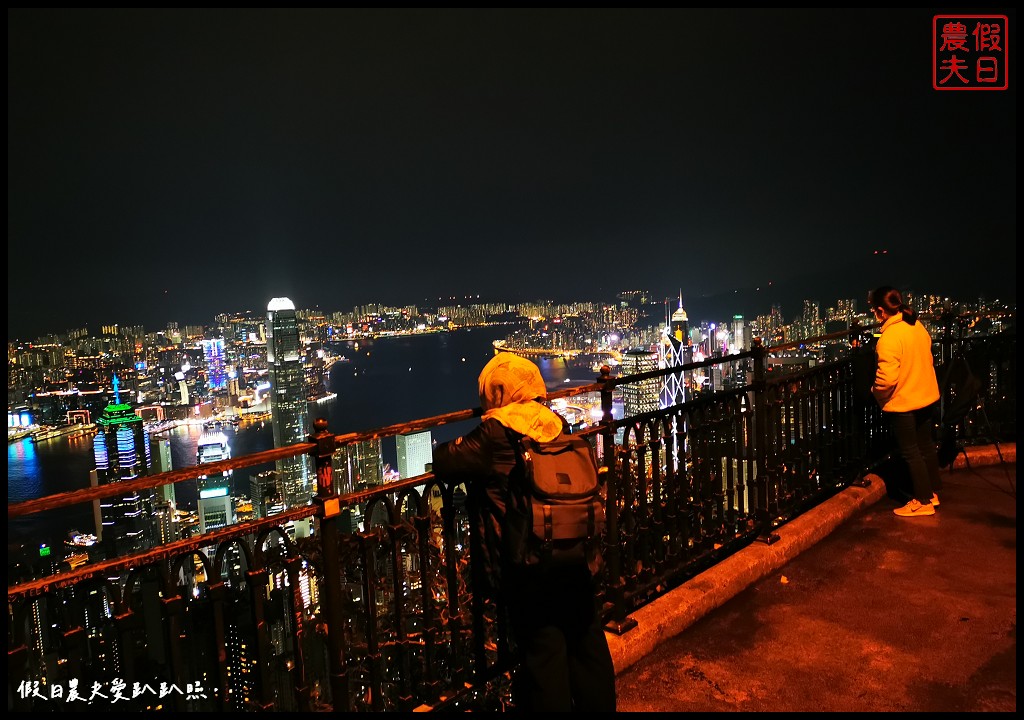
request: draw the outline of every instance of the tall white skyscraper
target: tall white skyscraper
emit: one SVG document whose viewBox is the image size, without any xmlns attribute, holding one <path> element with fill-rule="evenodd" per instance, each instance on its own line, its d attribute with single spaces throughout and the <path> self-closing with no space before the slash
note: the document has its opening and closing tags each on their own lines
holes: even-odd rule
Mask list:
<svg viewBox="0 0 1024 720">
<path fill-rule="evenodd" d="M 743 315 L 734 315 L 732 319 L 731 329 L 732 335 L 732 345 L 735 352 L 743 352 L 747 347 L 747 340 L 745 336 L 745 324 Z"/>
<path fill-rule="evenodd" d="M 403 435 L 397 435 L 396 440 L 397 456 L 399 477 L 403 479 L 420 475 L 426 472 L 426 466 L 432 462 L 432 443 L 431 432 L 429 430 Z"/>
<path fill-rule="evenodd" d="M 267 309 L 267 363 L 269 371 L 272 425 L 275 448 L 306 441 L 310 431 L 304 377 L 296 315 L 294 304 L 287 298 L 272 298 Z M 309 504 L 313 492 L 311 480 L 313 473 L 306 455 L 277 461 L 276 466 L 284 499 L 289 508 Z"/>
<path fill-rule="evenodd" d="M 224 471 L 202 476 L 197 479 L 198 491 L 198 510 L 201 533 L 235 523 L 235 508 L 231 485 L 231 471 Z M 223 432 L 204 432 L 200 437 L 197 446 L 197 464 L 204 464 L 229 459 L 231 456 L 227 438 Z"/>
</svg>

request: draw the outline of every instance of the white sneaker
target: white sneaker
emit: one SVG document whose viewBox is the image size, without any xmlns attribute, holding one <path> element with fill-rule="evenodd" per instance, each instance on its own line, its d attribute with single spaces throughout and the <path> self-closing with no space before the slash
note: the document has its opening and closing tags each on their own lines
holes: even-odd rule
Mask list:
<svg viewBox="0 0 1024 720">
<path fill-rule="evenodd" d="M 931 499 L 931 505 L 935 507 L 939 507 L 940 503 L 939 498 L 936 493 L 933 493 Z"/>
<path fill-rule="evenodd" d="M 894 510 L 894 514 L 903 517 L 912 517 L 929 516 L 935 514 L 935 508 L 931 503 L 923 504 L 916 499 L 911 499 L 907 504 Z"/>
</svg>

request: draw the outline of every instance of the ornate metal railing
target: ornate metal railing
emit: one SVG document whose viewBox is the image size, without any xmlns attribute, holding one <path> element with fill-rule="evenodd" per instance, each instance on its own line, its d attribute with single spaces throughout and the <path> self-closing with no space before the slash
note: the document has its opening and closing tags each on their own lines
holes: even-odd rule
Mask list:
<svg viewBox="0 0 1024 720">
<path fill-rule="evenodd" d="M 512 667 L 502 610 L 473 592 L 478 545 L 463 486 L 453 486 L 428 474 L 361 491 L 340 494 L 334 468 L 341 449 L 360 443 L 479 418 L 477 408 L 364 432 L 334 436 L 319 419 L 308 442 L 209 464 L 9 505 L 9 518 L 193 480 L 199 476 L 306 455 L 316 470 L 317 488 L 311 504 L 142 552 L 9 586 L 8 682 L 15 709 L 59 709 L 58 704 L 115 702 L 123 709 L 333 711 L 490 710 L 508 707 L 508 678 Z M 550 394 L 552 399 L 582 395 L 600 399 L 602 422 L 585 430 L 606 469 L 608 522 L 600 598 L 609 631 L 629 633 L 632 611 L 750 543 L 774 541 L 786 522 L 851 484 L 889 450 L 887 430 L 868 391 L 873 360 L 861 329 L 847 332 L 644 373 L 613 378 L 606 368 L 594 384 Z M 999 370 L 988 395 L 997 396 L 1003 416 L 1015 390 L 1015 333 L 974 340 L 951 332 L 940 340 L 942 350 L 974 351 L 987 379 L 992 364 Z M 686 392 L 671 406 L 614 417 L 617 398 L 675 374 L 675 387 L 694 388 L 693 375 L 706 373 L 714 379 L 705 391 Z M 838 347 L 831 362 L 790 366 L 788 372 L 771 362 L 775 356 L 826 343 Z"/>
</svg>

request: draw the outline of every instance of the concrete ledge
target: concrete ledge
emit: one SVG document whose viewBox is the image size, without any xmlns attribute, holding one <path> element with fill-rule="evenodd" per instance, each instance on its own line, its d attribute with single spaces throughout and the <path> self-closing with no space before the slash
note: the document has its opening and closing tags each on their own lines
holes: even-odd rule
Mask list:
<svg viewBox="0 0 1024 720">
<path fill-rule="evenodd" d="M 770 545 L 756 542 L 712 567 L 669 593 L 640 608 L 631 615 L 639 624 L 621 636 L 606 632 L 616 671 L 621 672 L 649 653 L 660 643 L 677 635 L 745 589 L 780 568 L 801 552 L 820 540 L 858 511 L 886 497 L 886 488 L 882 477 L 869 474 L 867 487 L 851 486 L 778 529 L 779 540 Z M 954 462 L 954 468 L 966 467 L 968 458 L 972 465 L 999 464 L 1001 455 L 1004 462 L 1015 462 L 1015 443 L 1000 444 L 998 452 L 995 446 L 973 446 L 965 448 L 966 456 L 960 453 Z"/>
<path fill-rule="evenodd" d="M 967 467 L 967 461 L 975 465 L 992 465 L 997 464 L 1001 461 L 1016 463 L 1015 443 L 1002 443 L 995 445 L 965 446 L 964 452 L 957 454 L 953 464 L 953 469 Z"/>
</svg>

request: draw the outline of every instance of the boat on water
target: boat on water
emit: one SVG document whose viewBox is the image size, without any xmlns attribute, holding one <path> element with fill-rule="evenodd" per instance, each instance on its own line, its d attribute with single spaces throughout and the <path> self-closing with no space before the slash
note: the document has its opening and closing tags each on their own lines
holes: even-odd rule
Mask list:
<svg viewBox="0 0 1024 720">
<path fill-rule="evenodd" d="M 215 417 L 203 422 L 203 428 L 209 430 L 218 429 L 230 426 L 236 427 L 241 423 L 241 418 L 236 414 Z"/>
<path fill-rule="evenodd" d="M 175 419 L 176 420 L 148 421 L 144 423 L 144 430 L 151 435 L 157 434 L 169 431 L 187 421 Z"/>
<path fill-rule="evenodd" d="M 323 404 L 332 401 L 337 398 L 337 393 L 331 392 L 323 392 L 310 395 L 306 398 L 309 404 Z"/>
<path fill-rule="evenodd" d="M 72 424 L 57 426 L 42 426 L 37 430 L 30 433 L 30 438 L 32 442 L 36 443 L 64 436 L 75 437 L 95 434 L 97 429 L 95 423 L 74 423 Z"/>
<path fill-rule="evenodd" d="M 350 359 L 343 355 L 338 356 L 328 356 L 324 358 L 324 365 L 323 369 L 326 371 L 330 370 L 334 364 L 339 363 L 347 363 L 351 362 Z"/>
<path fill-rule="evenodd" d="M 27 438 L 34 432 L 38 432 L 42 429 L 40 425 L 36 423 L 31 423 L 33 424 L 18 426 L 8 426 L 8 439 L 9 443 L 15 443 Z"/>
</svg>

